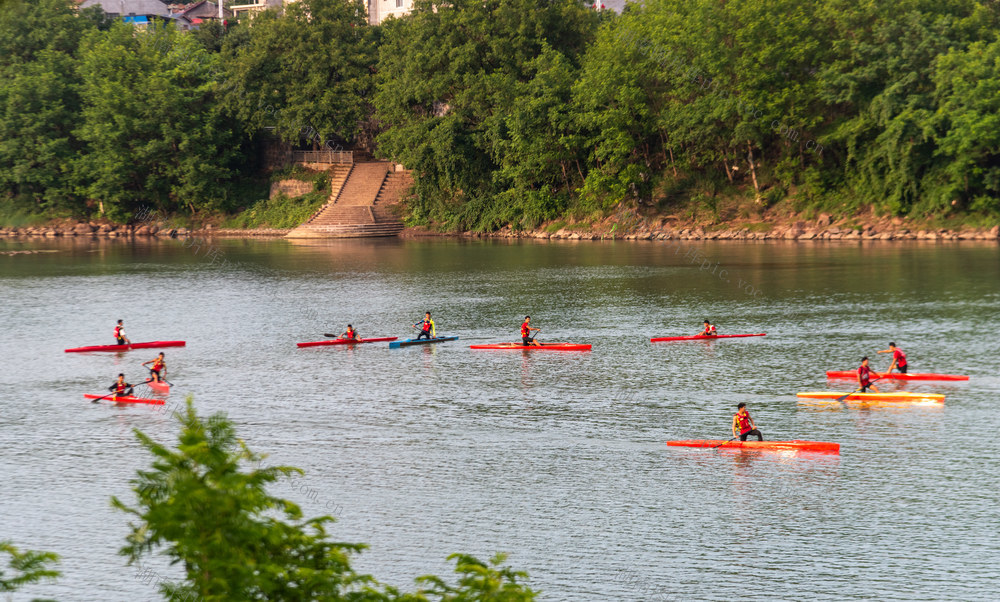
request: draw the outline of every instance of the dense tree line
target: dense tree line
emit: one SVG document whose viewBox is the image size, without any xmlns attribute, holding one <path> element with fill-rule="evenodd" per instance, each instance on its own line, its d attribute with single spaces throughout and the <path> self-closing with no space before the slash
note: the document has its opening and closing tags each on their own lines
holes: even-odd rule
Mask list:
<svg viewBox="0 0 1000 602">
<path fill-rule="evenodd" d="M 825 208 L 847 215 L 866 205 L 896 215 L 1000 214 L 998 7 L 987 0 L 777 1 L 647 0 L 619 15 L 591 10 L 578 0 L 418 0 L 413 14 L 371 28 L 358 0 L 305 0 L 230 28 L 210 27 L 189 34 L 160 29 L 141 34 L 91 13 L 77 15 L 69 0 L 13 1 L 0 14 L 0 202 L 11 208 L 78 215 L 101 211 L 124 220 L 140 206 L 182 212 L 231 211 L 243 204 L 238 184 L 255 170 L 251 142 L 267 127 L 285 141 L 315 147 L 361 144 L 414 170 L 417 196 L 410 206 L 411 219 L 456 228 L 492 229 L 510 223 L 523 228 L 566 214 L 599 215 L 622 205 L 665 209 L 709 203 L 718 196 L 737 196 L 762 209 L 791 195 L 798 208 Z"/>
</svg>

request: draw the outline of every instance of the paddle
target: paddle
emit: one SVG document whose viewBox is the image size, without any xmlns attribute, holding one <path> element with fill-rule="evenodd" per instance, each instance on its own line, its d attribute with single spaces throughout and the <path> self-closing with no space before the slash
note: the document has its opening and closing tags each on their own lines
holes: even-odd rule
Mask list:
<svg viewBox="0 0 1000 602">
<path fill-rule="evenodd" d="M 858 388 L 836 399 L 835 403 L 841 403 L 847 398 L 852 395 L 861 391 L 861 387 Z M 886 376 L 883 376 L 869 382 L 869 386 L 880 380 Z"/>
<path fill-rule="evenodd" d="M 92 403 L 96 403 L 101 400 L 114 396 L 117 397 L 119 393 L 115 392 L 112 392 L 108 394 L 96 399 L 92 400 Z M 130 396 L 130 392 L 122 395 L 124 397 Z M 132 389 L 132 387 L 129 388 Z"/>
<path fill-rule="evenodd" d="M 714 449 L 722 446 L 739 438 L 739 434 L 726 441 L 717 445 L 712 447 L 712 449 Z"/>
</svg>

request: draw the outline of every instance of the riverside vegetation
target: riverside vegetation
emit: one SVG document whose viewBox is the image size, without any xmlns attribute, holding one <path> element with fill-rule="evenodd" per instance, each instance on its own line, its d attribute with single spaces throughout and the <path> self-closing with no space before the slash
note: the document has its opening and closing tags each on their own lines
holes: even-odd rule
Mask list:
<svg viewBox="0 0 1000 602">
<path fill-rule="evenodd" d="M 252 600 L 390 602 L 530 602 L 537 594 L 523 583 L 527 575 L 503 565 L 505 557 L 500 553 L 486 563 L 466 554 L 453 554 L 459 581 L 454 585 L 435 575 L 418 577 L 416 592 L 403 592 L 351 569 L 350 558 L 366 549 L 364 545 L 331 541 L 325 528 L 335 520 L 329 516 L 305 518 L 297 503 L 269 495 L 267 485 L 303 473 L 289 466 L 269 466 L 263 463 L 265 456 L 253 452 L 237 436 L 232 422 L 223 414 L 199 418 L 189 396 L 186 410 L 174 413 L 180 424 L 176 449 L 161 445 L 136 429 L 137 439 L 154 458 L 150 468 L 138 471 L 132 482 L 135 507 L 113 497 L 111 505 L 132 516 L 131 530 L 120 553 L 141 569 L 137 576 L 149 584 L 153 575 L 163 598 L 174 602 Z M 19 551 L 7 542 L 0 542 L 0 552 L 7 553 L 14 576 L 7 578 L 0 569 L 0 592 L 12 592 L 26 585 L 57 578 L 56 554 Z M 161 553 L 183 568 L 184 578 L 175 582 L 162 579 L 141 562 Z"/>
<path fill-rule="evenodd" d="M 65 0 L 11 0 L 0 15 L 0 226 L 59 218 L 105 219 L 126 224 L 142 209 L 184 220 L 238 215 L 263 198 L 265 180 L 256 149 L 265 131 L 291 144 L 312 148 L 363 147 L 413 170 L 415 190 L 407 205 L 407 223 L 447 231 L 531 230 L 557 221 L 594 224 L 624 211 L 645 222 L 674 214 L 700 225 L 806 219 L 827 212 L 835 222 L 901 217 L 930 229 L 953 225 L 991 227 L 1000 215 L 1000 4 L 983 0 L 888 0 L 871 4 L 839 0 L 721 3 L 710 0 L 649 0 L 617 14 L 592 10 L 576 0 L 417 0 L 413 14 L 369 27 L 361 1 L 304 0 L 227 28 L 210 24 L 190 33 L 159 27 L 142 33 Z M 235 217 L 229 223 L 242 226 L 286 224 L 311 202 L 256 207 L 269 218 Z"/>
</svg>

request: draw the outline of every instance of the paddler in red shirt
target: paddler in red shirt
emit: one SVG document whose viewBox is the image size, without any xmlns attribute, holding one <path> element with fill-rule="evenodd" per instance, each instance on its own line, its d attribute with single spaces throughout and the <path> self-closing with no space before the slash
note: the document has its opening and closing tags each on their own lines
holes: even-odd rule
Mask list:
<svg viewBox="0 0 1000 602">
<path fill-rule="evenodd" d="M 860 392 L 864 393 L 871 389 L 874 393 L 879 393 L 879 390 L 872 384 L 871 377 L 872 373 L 869 366 L 869 359 L 866 355 L 862 360 L 857 372 L 859 388 Z"/>
<path fill-rule="evenodd" d="M 123 324 L 123 320 L 119 319 L 115 328 L 114 329 L 114 334 L 116 341 L 117 345 L 122 345 L 131 344 L 130 340 L 126 337 L 124 328 Z"/>
<path fill-rule="evenodd" d="M 164 358 L 165 354 L 161 351 L 155 359 L 144 363 L 141 365 L 145 366 L 152 364 L 152 368 L 149 368 L 152 382 L 162 382 L 166 371 L 165 361 Z"/>
<path fill-rule="evenodd" d="M 109 387 L 109 391 L 115 394 L 115 398 L 122 396 L 133 396 L 133 386 L 125 381 L 123 373 L 120 373 L 114 383 Z"/>
<path fill-rule="evenodd" d="M 734 438 L 738 435 L 741 441 L 746 441 L 748 436 L 755 435 L 758 441 L 763 441 L 763 437 L 760 431 L 756 428 L 753 420 L 746 408 L 746 403 L 740 402 L 737 407 L 738 411 L 733 417 L 732 430 Z"/>
<path fill-rule="evenodd" d="M 358 333 L 351 324 L 348 324 L 346 331 L 339 336 L 340 339 L 347 340 L 360 340 L 360 337 Z"/>
<path fill-rule="evenodd" d="M 704 327 L 703 331 L 699 333 L 699 336 L 717 336 L 717 331 L 715 326 L 711 324 L 709 320 L 705 319 L 704 322 Z"/>
<path fill-rule="evenodd" d="M 893 368 L 896 368 L 900 374 L 906 374 L 908 365 L 905 353 L 904 353 L 898 348 L 894 342 L 889 342 L 889 349 L 876 352 L 879 353 L 893 353 L 893 360 L 890 366 L 886 371 L 887 374 L 892 372 Z"/>
<path fill-rule="evenodd" d="M 540 328 L 534 328 L 530 326 L 530 316 L 526 316 L 521 326 L 521 330 L 522 344 L 525 346 L 535 345 L 533 346 L 542 346 L 531 335 L 532 330 L 536 332 L 540 330 Z"/>
</svg>

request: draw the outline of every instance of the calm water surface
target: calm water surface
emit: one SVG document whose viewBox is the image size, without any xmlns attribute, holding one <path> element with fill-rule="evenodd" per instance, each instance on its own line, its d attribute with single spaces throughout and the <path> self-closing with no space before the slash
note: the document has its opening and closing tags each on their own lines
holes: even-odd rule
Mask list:
<svg viewBox="0 0 1000 602">
<path fill-rule="evenodd" d="M 128 480 L 150 460 L 131 433 L 136 428 L 172 444 L 178 428 L 168 413 L 192 393 L 202 414 L 227 411 L 252 449 L 271 454 L 269 461 L 302 467 L 307 475 L 276 486 L 275 493 L 301 502 L 308 515 L 334 513 L 333 538 L 371 544 L 354 566 L 404 588 L 419 574 L 448 574 L 447 554 L 509 552 L 510 565 L 528 571 L 543 600 L 832 599 L 995 599 L 999 596 L 1000 386 L 1000 252 L 996 246 L 595 243 L 514 244 L 474 241 L 356 241 L 298 244 L 282 241 L 218 241 L 211 252 L 176 241 L 0 241 L 0 251 L 42 249 L 56 252 L 0 256 L 0 539 L 62 555 L 61 580 L 23 593 L 67 600 L 155 600 L 158 592 L 117 554 L 127 532 L 126 516 L 109 508 L 111 494 L 130 500 Z M 848 390 L 849 383 L 826 382 L 824 370 L 852 368 L 893 339 L 907 352 L 913 370 L 970 374 L 968 383 L 910 383 L 905 389 L 947 393 L 946 405 L 847 406 L 798 402 L 797 390 Z M 88 403 L 81 394 L 103 391 L 120 370 L 135 383 L 156 353 L 64 354 L 65 347 L 108 343 L 115 319 L 124 318 L 131 340 L 185 339 L 188 347 L 165 349 L 174 388 L 164 408 Z M 665 447 L 668 439 L 726 437 L 735 403 L 746 401 L 766 438 L 838 441 L 840 456 L 726 452 Z M 366 336 L 406 336 L 425 310 L 432 310 L 440 332 L 461 336 L 458 342 L 390 351 L 386 344 L 300 349 L 294 345 L 354 325 Z M 470 343 L 514 340 L 525 313 L 542 329 L 539 340 L 593 342 L 590 354 L 470 351 Z M 648 337 L 696 333 L 707 316 L 725 333 L 768 332 L 768 337 L 650 345 Z M 178 576 L 164 561 L 146 565 L 164 579 Z"/>
</svg>

